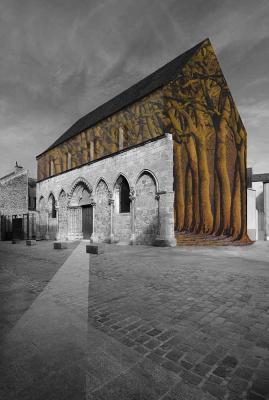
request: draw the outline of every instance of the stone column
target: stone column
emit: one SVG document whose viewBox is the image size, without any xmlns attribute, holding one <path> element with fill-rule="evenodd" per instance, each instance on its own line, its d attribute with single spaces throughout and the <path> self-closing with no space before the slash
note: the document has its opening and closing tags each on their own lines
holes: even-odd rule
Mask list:
<svg viewBox="0 0 269 400">
<path fill-rule="evenodd" d="M 269 182 L 264 182 L 263 188 L 264 194 L 264 233 L 265 236 L 264 237 L 265 240 L 269 240 Z"/>
<path fill-rule="evenodd" d="M 135 190 L 132 186 L 130 189 L 130 196 L 129 196 L 131 203 L 131 237 L 130 242 L 132 245 L 135 244 L 136 237 L 135 236 L 135 198 L 136 200 Z"/>
<path fill-rule="evenodd" d="M 2 213 L 0 210 L 0 240 L 2 240 Z"/>
<path fill-rule="evenodd" d="M 49 232 L 49 212 L 48 208 L 45 208 L 46 218 L 46 230 L 45 239 L 48 240 L 50 239 Z"/>
<path fill-rule="evenodd" d="M 109 238 L 110 243 L 113 243 L 114 241 L 114 201 L 112 193 L 110 193 L 109 196 L 110 214 L 110 240 Z"/>
<path fill-rule="evenodd" d="M 57 223 L 56 232 L 56 240 L 59 240 L 60 239 L 59 230 L 59 203 L 56 199 L 55 203 L 56 215 L 56 225 Z"/>
<path fill-rule="evenodd" d="M 176 241 L 174 231 L 174 192 L 168 192 L 164 191 L 162 192 L 158 192 L 156 197 L 158 201 L 158 233 L 154 245 L 157 246 L 164 246 L 171 247 L 176 246 Z"/>
<path fill-rule="evenodd" d="M 96 203 L 97 202 L 93 201 L 91 203 L 93 215 L 93 221 L 92 230 L 93 230 L 90 240 L 92 242 L 96 242 L 95 229 L 95 211 Z"/>
</svg>

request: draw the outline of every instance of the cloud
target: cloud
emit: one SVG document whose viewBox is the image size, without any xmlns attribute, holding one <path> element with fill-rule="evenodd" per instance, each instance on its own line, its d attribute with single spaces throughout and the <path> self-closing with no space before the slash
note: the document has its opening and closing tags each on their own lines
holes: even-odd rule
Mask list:
<svg viewBox="0 0 269 400">
<path fill-rule="evenodd" d="M 258 144 L 267 142 L 268 115 L 267 110 L 269 88 L 268 75 L 269 49 L 268 29 L 269 21 L 269 4 L 267 0 L 256 2 L 249 0 L 224 0 L 220 2 L 213 0 L 191 0 L 187 2 L 175 0 L 135 0 L 48 0 L 1 0 L 0 5 L 0 32 L 1 42 L 0 65 L 0 176 L 12 169 L 16 159 L 34 174 L 36 169 L 35 156 L 44 150 L 79 118 L 127 88 L 205 38 L 209 36 L 215 47 L 223 69 L 248 130 L 249 148 L 253 163 L 264 155 L 264 149 Z M 269 163 L 264 166 L 269 172 Z"/>
</svg>

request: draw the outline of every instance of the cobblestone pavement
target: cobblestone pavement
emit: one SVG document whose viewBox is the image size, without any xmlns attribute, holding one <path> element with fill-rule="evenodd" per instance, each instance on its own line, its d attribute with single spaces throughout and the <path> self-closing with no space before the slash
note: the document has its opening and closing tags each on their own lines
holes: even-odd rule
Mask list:
<svg viewBox="0 0 269 400">
<path fill-rule="evenodd" d="M 161 399 L 166 400 L 187 399 L 239 399 L 260 400 L 269 398 L 269 247 L 267 243 L 257 243 L 250 247 L 219 249 L 186 248 L 158 249 L 147 247 L 127 247 L 107 246 L 105 255 L 91 256 L 89 301 L 89 321 L 98 330 L 115 339 L 134 352 L 144 356 L 139 362 L 142 370 L 149 359 L 155 366 L 171 373 L 169 384 L 162 384 L 159 393 L 151 378 L 144 379 L 145 385 L 130 384 L 130 370 L 109 382 L 92 388 L 92 399 Z"/>
<path fill-rule="evenodd" d="M 269 399 L 269 243 L 264 242 L 241 248 L 156 248 L 144 246 L 127 246 L 105 245 L 105 255 L 90 255 L 90 268 L 83 241 L 75 250 L 52 251 L 52 243 L 43 242 L 32 248 L 21 245 L 16 248 L 0 243 L 0 281 L 1 307 L 10 296 L 13 306 L 1 308 L 1 321 L 9 320 L 9 329 L 4 329 L 0 349 L 0 398 L 7 400 L 85 400 L 211 400 L 215 399 L 234 400 L 240 399 L 257 400 Z M 34 295 L 28 298 L 27 292 L 34 289 Z"/>
</svg>

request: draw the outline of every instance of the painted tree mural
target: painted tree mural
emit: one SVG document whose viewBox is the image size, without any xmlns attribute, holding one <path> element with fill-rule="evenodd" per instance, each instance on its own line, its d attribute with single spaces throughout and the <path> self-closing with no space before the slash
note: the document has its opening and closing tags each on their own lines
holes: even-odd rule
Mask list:
<svg viewBox="0 0 269 400">
<path fill-rule="evenodd" d="M 248 243 L 246 220 L 246 147 L 247 135 L 210 41 L 206 39 L 170 82 L 148 95 L 98 123 L 38 157 L 38 180 L 46 179 L 49 175 L 49 162 L 53 160 L 55 172 L 60 173 L 69 169 L 66 161 L 68 153 L 72 160 L 71 168 L 77 167 L 91 161 L 162 135 L 166 132 L 173 133 L 174 143 L 175 231 L 208 236 L 224 236 L 238 242 Z"/>
</svg>

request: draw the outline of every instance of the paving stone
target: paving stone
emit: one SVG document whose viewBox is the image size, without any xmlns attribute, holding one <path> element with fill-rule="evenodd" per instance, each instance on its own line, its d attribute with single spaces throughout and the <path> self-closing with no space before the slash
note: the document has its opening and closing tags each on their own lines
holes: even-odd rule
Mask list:
<svg viewBox="0 0 269 400">
<path fill-rule="evenodd" d="M 173 329 L 168 329 L 170 330 L 167 330 L 162 333 L 158 336 L 158 339 L 162 341 L 165 341 L 174 336 L 177 334 L 177 330 Z"/>
<path fill-rule="evenodd" d="M 189 370 L 194 366 L 190 363 L 184 360 L 181 360 L 180 363 L 184 369 Z"/>
<path fill-rule="evenodd" d="M 194 372 L 201 376 L 205 376 L 211 369 L 211 366 L 206 365 L 208 364 L 201 363 L 199 364 L 197 364 L 194 369 Z"/>
<path fill-rule="evenodd" d="M 147 349 L 144 347 L 140 345 L 136 345 L 135 347 L 134 345 L 134 350 L 140 353 L 140 354 L 144 354 L 143 355 L 149 352 L 149 349 Z"/>
<path fill-rule="evenodd" d="M 199 376 L 189 371 L 182 371 L 181 376 L 184 381 L 190 383 L 194 385 L 198 385 L 201 381 L 202 380 L 201 376 Z"/>
<path fill-rule="evenodd" d="M 165 357 L 173 361 L 179 361 L 177 360 L 183 356 L 183 353 L 179 350 L 175 349 L 167 353 Z"/>
<path fill-rule="evenodd" d="M 229 375 L 230 370 L 231 369 L 226 366 L 222 365 L 219 366 L 213 370 L 213 374 L 214 374 L 220 377 L 225 378 Z"/>
<path fill-rule="evenodd" d="M 217 363 L 219 359 L 215 355 L 211 354 L 210 354 L 206 356 L 203 361 L 204 363 L 209 365 L 213 365 Z"/>
<path fill-rule="evenodd" d="M 148 342 L 144 343 L 145 344 L 143 345 L 149 349 L 153 349 L 159 346 L 159 342 L 157 340 L 153 339 L 149 340 Z"/>
<path fill-rule="evenodd" d="M 268 374 L 267 379 L 257 378 L 254 381 L 251 389 L 255 392 L 256 392 L 261 395 L 265 396 L 269 395 L 269 371 Z"/>
<path fill-rule="evenodd" d="M 207 381 L 202 387 L 202 389 L 207 392 L 208 392 L 215 397 L 220 400 L 223 400 L 225 397 L 226 392 L 225 388 L 224 388 L 217 384 L 210 382 Z"/>
<path fill-rule="evenodd" d="M 241 394 L 247 389 L 248 385 L 248 381 L 242 379 L 235 376 L 233 377 L 232 377 L 228 385 L 228 388 L 233 391 L 239 394 Z"/>
<path fill-rule="evenodd" d="M 235 366 L 236 366 L 238 362 L 236 358 L 232 356 L 227 356 L 222 360 L 222 364 L 230 368 L 235 368 Z"/>
<path fill-rule="evenodd" d="M 137 342 L 142 344 L 148 341 L 149 339 L 147 335 L 144 334 L 139 336 L 134 340 Z"/>
<path fill-rule="evenodd" d="M 146 332 L 146 334 L 150 335 L 151 336 L 155 336 L 159 335 L 162 331 L 155 328 L 151 329 L 151 330 Z"/>
<path fill-rule="evenodd" d="M 266 400 L 265 397 L 262 396 L 258 394 L 251 391 L 250 390 L 247 394 L 247 400 Z"/>
<path fill-rule="evenodd" d="M 235 373 L 237 376 L 248 381 L 249 381 L 254 372 L 254 370 L 247 367 L 241 366 L 240 366 L 236 369 Z"/>
<path fill-rule="evenodd" d="M 176 373 L 178 373 L 182 371 L 182 368 L 177 364 L 169 360 L 165 361 L 163 361 L 161 365 L 165 368 Z"/>
</svg>

